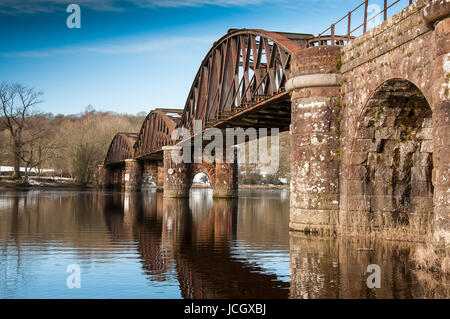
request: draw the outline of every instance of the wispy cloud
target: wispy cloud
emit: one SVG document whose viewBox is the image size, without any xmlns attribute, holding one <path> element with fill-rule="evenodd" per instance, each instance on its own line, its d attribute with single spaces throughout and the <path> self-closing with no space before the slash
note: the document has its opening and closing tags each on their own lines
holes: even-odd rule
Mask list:
<svg viewBox="0 0 450 319">
<path fill-rule="evenodd" d="M 212 44 L 217 37 L 218 36 L 206 36 L 201 37 L 175 37 L 167 39 L 141 39 L 138 41 L 129 42 L 131 41 L 117 43 L 91 46 L 76 46 L 61 48 L 12 52 L 6 52 L 0 53 L 0 57 L 7 58 L 33 58 L 64 55 L 97 54 L 106 54 L 110 55 L 115 54 L 137 54 L 156 51 L 172 50 L 178 47 L 195 44 Z"/>
<path fill-rule="evenodd" d="M 114 6 L 115 0 L 75 0 L 71 1 L 63 0 L 27 0 L 23 1 L 13 0 L 0 0 L 0 13 L 13 15 L 18 14 L 50 13 L 51 12 L 64 10 L 71 3 L 75 3 L 81 6 L 86 6 L 94 10 L 101 11 L 117 11 L 121 8 Z"/>
<path fill-rule="evenodd" d="M 128 0 L 138 6 L 143 7 L 198 7 L 202 6 L 211 5 L 226 7 L 237 6 L 245 6 L 261 4 L 267 0 L 158 0 Z"/>
<path fill-rule="evenodd" d="M 120 0 L 74 0 L 70 1 L 66 0 L 28 0 L 24 1 L 18 0 L 0 0 L 0 13 L 13 15 L 18 14 L 46 13 L 64 10 L 70 2 L 78 4 L 82 7 L 87 7 L 90 9 L 98 11 L 120 11 L 130 7 L 147 8 L 169 8 L 190 7 L 213 6 L 229 7 L 238 6 L 248 6 L 260 4 L 270 0 Z"/>
</svg>

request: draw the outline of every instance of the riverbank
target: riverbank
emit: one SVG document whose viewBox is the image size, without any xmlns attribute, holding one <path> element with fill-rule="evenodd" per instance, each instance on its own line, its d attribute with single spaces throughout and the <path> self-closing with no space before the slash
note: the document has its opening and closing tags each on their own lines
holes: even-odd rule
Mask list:
<svg viewBox="0 0 450 319">
<path fill-rule="evenodd" d="M 14 180 L 9 177 L 0 178 L 0 188 L 21 189 L 25 190 L 28 189 L 55 189 L 64 188 L 77 189 L 96 188 L 92 185 L 83 186 L 70 179 L 63 179 L 59 178 L 55 179 L 49 178 L 43 178 L 39 179 L 29 178 L 28 183 L 24 182 L 20 180 Z M 289 185 L 238 185 L 238 189 L 257 189 L 280 190 L 289 190 Z M 193 185 L 192 188 L 195 189 L 207 189 L 212 187 L 207 185 Z"/>
<path fill-rule="evenodd" d="M 285 190 L 289 190 L 291 186 L 287 185 L 275 185 L 269 184 L 271 185 L 238 185 L 239 189 L 272 189 Z"/>
<path fill-rule="evenodd" d="M 0 180 L 0 189 L 28 190 L 31 189 L 81 189 L 92 188 L 92 186 L 83 186 L 70 179 L 54 178 L 30 178 L 26 181 L 22 180 L 16 180 L 9 177 L 2 177 Z"/>
<path fill-rule="evenodd" d="M 289 185 L 238 185 L 238 188 L 241 189 L 264 189 L 283 190 L 288 190 L 290 189 Z M 210 189 L 211 187 L 212 186 L 206 185 L 192 185 L 191 189 Z"/>
</svg>

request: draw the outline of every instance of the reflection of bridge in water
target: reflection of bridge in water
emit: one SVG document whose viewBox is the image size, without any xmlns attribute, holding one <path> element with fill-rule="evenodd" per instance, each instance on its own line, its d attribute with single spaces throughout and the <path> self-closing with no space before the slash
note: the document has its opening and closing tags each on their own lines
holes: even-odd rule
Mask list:
<svg viewBox="0 0 450 319">
<path fill-rule="evenodd" d="M 119 239 L 132 238 L 137 241 L 145 272 L 153 280 L 165 280 L 170 269 L 176 270 L 182 297 L 187 298 L 288 298 L 289 282 L 280 280 L 277 276 L 239 256 L 232 249 L 232 244 L 237 238 L 238 208 L 237 200 L 220 200 L 208 203 L 208 196 L 201 198 L 190 205 L 186 199 L 162 199 L 161 194 L 154 193 L 119 193 L 109 198 L 104 207 L 105 220 L 114 238 Z"/>
<path fill-rule="evenodd" d="M 176 276 L 182 298 L 210 298 L 415 298 L 425 296 L 445 296 L 445 289 L 439 292 L 429 289 L 430 285 L 441 285 L 434 279 L 412 269 L 409 261 L 412 244 L 407 243 L 395 245 L 389 242 L 364 240 L 340 240 L 310 236 L 292 232 L 286 237 L 280 234 L 284 228 L 276 226 L 277 219 L 273 215 L 274 208 L 280 207 L 279 197 L 272 203 L 268 199 L 242 197 L 238 200 L 212 200 L 206 192 L 197 192 L 189 201 L 182 199 L 163 199 L 161 193 L 118 193 L 107 199 L 111 202 L 103 208 L 104 217 L 112 236 L 117 240 L 131 240 L 136 241 L 143 268 L 150 281 L 167 281 L 170 276 Z M 281 278 L 257 262 L 261 255 L 256 254 L 253 259 L 248 253 L 233 248 L 240 241 L 247 241 L 251 251 L 260 249 L 263 255 L 283 242 L 290 241 L 286 250 L 290 255 L 290 278 Z M 380 265 L 382 272 L 382 284 L 380 289 L 369 289 L 366 284 L 367 268 L 370 264 Z M 259 243 L 263 237 L 269 240 L 269 245 L 261 248 Z M 372 251 L 361 251 L 360 247 L 371 247 Z M 262 200 L 266 213 L 258 206 Z M 287 200 L 283 209 L 289 209 Z"/>
</svg>

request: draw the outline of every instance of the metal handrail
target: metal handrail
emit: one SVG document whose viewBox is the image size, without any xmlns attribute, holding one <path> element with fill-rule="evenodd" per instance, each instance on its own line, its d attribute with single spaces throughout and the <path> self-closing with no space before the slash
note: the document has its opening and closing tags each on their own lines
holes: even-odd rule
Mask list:
<svg viewBox="0 0 450 319">
<path fill-rule="evenodd" d="M 347 13 L 346 15 L 334 23 L 329 27 L 325 30 L 318 34 L 317 38 L 314 39 L 319 39 L 324 36 L 325 33 L 331 30 L 331 35 L 329 36 L 331 40 L 331 44 L 334 45 L 336 44 L 336 38 L 341 36 L 335 36 L 335 28 L 337 24 L 341 22 L 347 18 L 347 35 L 345 36 L 348 43 L 355 38 L 352 34 L 363 26 L 363 34 L 367 32 L 367 24 L 374 19 L 383 13 L 384 20 L 388 19 L 387 18 L 387 13 L 390 8 L 402 0 L 396 0 L 390 5 L 388 0 L 384 0 L 384 9 L 379 12 L 379 13 L 368 19 L 368 12 L 369 0 L 365 0 L 355 8 Z M 361 8 L 364 5 L 364 22 L 355 28 L 353 29 L 351 28 L 352 18 L 352 14 L 357 10 Z M 409 6 L 413 3 L 414 0 L 409 0 Z"/>
</svg>

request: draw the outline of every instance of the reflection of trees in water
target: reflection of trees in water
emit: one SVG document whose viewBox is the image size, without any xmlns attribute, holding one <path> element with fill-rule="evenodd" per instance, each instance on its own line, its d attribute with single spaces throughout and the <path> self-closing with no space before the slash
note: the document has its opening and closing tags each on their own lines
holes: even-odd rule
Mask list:
<svg viewBox="0 0 450 319">
<path fill-rule="evenodd" d="M 19 290 L 29 284 L 32 279 L 32 275 L 29 270 L 31 267 L 36 266 L 25 253 L 22 257 L 20 247 L 5 241 L 2 244 L 0 256 L 0 296 L 7 298 L 14 298 Z"/>
<path fill-rule="evenodd" d="M 17 291 L 28 283 L 30 279 L 29 273 L 27 270 L 31 264 L 26 255 L 22 256 L 21 253 L 20 239 L 17 235 L 19 228 L 19 198 L 15 196 L 11 198 L 11 206 L 11 213 L 10 232 L 7 237 L 3 236 L 0 258 L 0 295 L 12 298 L 16 295 Z M 26 203 L 24 203 L 24 208 L 26 208 Z"/>
<path fill-rule="evenodd" d="M 37 191 L 23 192 L 6 191 L 1 194 L 3 204 L 0 208 L 0 274 L 1 294 L 13 297 L 20 288 L 30 284 L 36 271 L 41 266 L 40 257 L 56 252 L 65 252 L 69 251 L 76 256 L 78 263 L 90 266 L 92 258 L 107 258 L 110 253 L 111 244 L 109 237 L 105 233 L 105 227 L 102 215 L 97 213 L 95 196 L 91 193 L 81 194 L 77 192 L 45 192 Z"/>
</svg>

